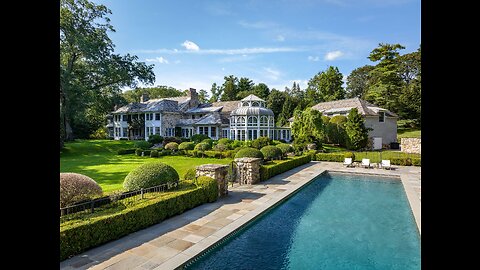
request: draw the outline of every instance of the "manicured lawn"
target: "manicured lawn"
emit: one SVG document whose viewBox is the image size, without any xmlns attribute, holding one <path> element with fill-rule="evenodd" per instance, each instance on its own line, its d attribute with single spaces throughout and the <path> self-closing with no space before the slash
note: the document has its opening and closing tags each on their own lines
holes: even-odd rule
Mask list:
<svg viewBox="0 0 480 270">
<path fill-rule="evenodd" d="M 410 128 L 400 129 L 400 127 L 397 131 L 397 137 L 399 142 L 400 142 L 400 138 L 421 138 L 421 129 L 416 129 Z"/>
<path fill-rule="evenodd" d="M 84 174 L 92 178 L 99 183 L 105 193 L 108 193 L 113 191 L 122 189 L 123 180 L 130 171 L 142 164 L 149 162 L 161 161 L 175 168 L 179 174 L 182 179 L 184 174 L 189 168 L 194 168 L 199 165 L 211 163 L 222 164 L 229 164 L 233 159 L 197 158 L 178 156 L 165 156 L 157 158 L 141 157 L 132 154 L 126 155 L 116 155 L 119 149 L 133 148 L 133 142 L 129 141 L 97 140 L 81 140 L 74 142 L 66 143 L 65 148 L 61 153 L 60 162 L 60 172 L 72 172 Z"/>
</svg>

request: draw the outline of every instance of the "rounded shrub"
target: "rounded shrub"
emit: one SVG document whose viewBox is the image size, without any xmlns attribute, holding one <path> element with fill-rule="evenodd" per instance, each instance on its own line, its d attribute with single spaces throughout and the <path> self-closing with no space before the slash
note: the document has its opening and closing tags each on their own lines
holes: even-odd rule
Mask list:
<svg viewBox="0 0 480 270">
<path fill-rule="evenodd" d="M 194 180 L 196 176 L 196 170 L 195 168 L 191 168 L 189 169 L 185 172 L 185 173 L 183 177 L 184 180 Z"/>
<path fill-rule="evenodd" d="M 135 153 L 137 156 L 141 156 L 143 151 L 142 149 L 138 148 L 136 148 L 135 151 Z"/>
<path fill-rule="evenodd" d="M 281 150 L 283 155 L 286 155 L 288 153 L 294 152 L 294 148 L 289 144 L 284 143 L 280 143 L 275 146 L 277 147 Z"/>
<path fill-rule="evenodd" d="M 138 190 L 142 188 L 147 188 L 167 183 L 168 182 L 174 182 L 179 180 L 179 176 L 176 170 L 172 167 L 164 163 L 160 162 L 152 162 L 143 164 L 131 171 L 125 178 L 123 184 L 124 190 L 129 191 Z"/>
<path fill-rule="evenodd" d="M 151 143 L 146 141 L 141 140 L 139 141 L 135 141 L 134 143 L 134 147 L 136 148 L 145 149 L 143 150 L 149 149 L 152 145 Z"/>
<path fill-rule="evenodd" d="M 156 150 L 152 150 L 150 153 L 150 157 L 159 157 L 159 152 Z"/>
<path fill-rule="evenodd" d="M 213 140 L 209 138 L 210 139 L 206 139 L 202 140 L 202 143 L 206 143 L 209 144 L 211 150 L 213 146 Z"/>
<path fill-rule="evenodd" d="M 208 143 L 204 143 L 202 142 L 195 145 L 194 150 L 200 151 L 204 151 L 212 149 L 211 148 L 211 147 Z"/>
<path fill-rule="evenodd" d="M 280 158 L 282 156 L 282 152 L 281 149 L 275 146 L 271 146 L 269 145 L 261 148 L 261 150 L 260 150 L 264 157 L 264 158 L 269 160 L 276 159 Z"/>
<path fill-rule="evenodd" d="M 255 148 L 260 149 L 264 147 L 265 146 L 272 144 L 272 139 L 271 139 L 267 137 L 260 137 L 252 141 L 252 145 L 251 146 Z"/>
<path fill-rule="evenodd" d="M 221 143 L 217 143 L 219 144 L 215 145 L 213 149 L 217 151 L 223 152 L 224 151 L 228 150 L 228 149 L 227 145 Z"/>
<path fill-rule="evenodd" d="M 225 138 L 220 139 L 218 140 L 218 144 L 223 144 L 227 146 L 229 146 L 233 141 L 231 139 Z"/>
<path fill-rule="evenodd" d="M 180 144 L 182 142 L 181 138 L 177 137 L 165 137 L 163 141 L 163 145 L 166 145 L 171 142 L 177 142 L 175 143 Z"/>
<path fill-rule="evenodd" d="M 102 188 L 91 178 L 87 176 L 81 174 L 75 173 L 60 173 L 60 208 L 65 207 L 84 200 L 91 199 L 98 196 L 102 196 Z"/>
<path fill-rule="evenodd" d="M 255 148 L 246 147 L 241 149 L 235 154 L 235 158 L 241 158 L 245 157 L 256 158 L 264 158 L 263 153 L 259 150 Z"/>
<path fill-rule="evenodd" d="M 231 148 L 234 149 L 241 147 L 245 146 L 244 145 L 243 141 L 235 140 L 231 143 Z"/>
<path fill-rule="evenodd" d="M 165 145 L 165 149 L 174 151 L 178 150 L 179 145 L 177 145 L 179 144 L 175 142 L 171 142 Z"/>
<path fill-rule="evenodd" d="M 179 150 L 193 150 L 195 146 L 195 144 L 193 142 L 182 142 L 178 147 Z"/>
<path fill-rule="evenodd" d="M 154 145 L 157 144 L 162 143 L 163 141 L 163 137 L 158 134 L 153 134 L 149 136 L 148 142 Z"/>
<path fill-rule="evenodd" d="M 190 137 L 191 141 L 195 143 L 196 144 L 200 143 L 201 142 L 206 139 L 210 139 L 209 138 L 207 135 L 201 134 L 196 134 Z"/>
</svg>

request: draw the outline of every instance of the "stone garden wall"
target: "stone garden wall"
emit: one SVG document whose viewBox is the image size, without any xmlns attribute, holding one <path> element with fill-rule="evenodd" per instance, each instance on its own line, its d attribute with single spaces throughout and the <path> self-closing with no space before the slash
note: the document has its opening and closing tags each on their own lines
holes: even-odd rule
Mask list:
<svg viewBox="0 0 480 270">
<path fill-rule="evenodd" d="M 421 154 L 421 138 L 401 138 L 401 142 L 400 147 L 402 152 L 409 153 L 414 153 Z"/>
</svg>

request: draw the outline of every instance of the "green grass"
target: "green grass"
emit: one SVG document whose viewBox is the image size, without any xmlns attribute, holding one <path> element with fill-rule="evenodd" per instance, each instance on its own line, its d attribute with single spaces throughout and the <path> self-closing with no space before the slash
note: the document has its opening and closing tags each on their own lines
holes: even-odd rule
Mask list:
<svg viewBox="0 0 480 270">
<path fill-rule="evenodd" d="M 408 128 L 400 129 L 400 127 L 397 131 L 397 137 L 399 142 L 400 142 L 400 138 L 421 138 L 421 129 Z"/>
<path fill-rule="evenodd" d="M 78 140 L 78 141 L 66 143 L 65 148 L 61 153 L 60 158 L 60 172 L 73 172 L 83 174 L 88 176 L 95 180 L 102 188 L 105 194 L 122 189 L 123 180 L 130 171 L 142 164 L 149 162 L 161 161 L 173 167 L 179 174 L 180 178 L 183 178 L 183 174 L 189 169 L 200 165 L 209 163 L 224 164 L 230 163 L 233 159 L 198 158 L 179 156 L 165 156 L 157 158 L 141 157 L 134 155 L 116 155 L 119 149 L 133 148 L 133 141 L 98 140 Z"/>
</svg>

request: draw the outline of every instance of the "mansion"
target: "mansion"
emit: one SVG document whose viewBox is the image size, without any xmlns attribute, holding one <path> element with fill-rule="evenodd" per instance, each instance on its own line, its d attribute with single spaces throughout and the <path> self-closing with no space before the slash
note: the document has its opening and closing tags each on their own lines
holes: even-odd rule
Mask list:
<svg viewBox="0 0 480 270">
<path fill-rule="evenodd" d="M 108 126 L 109 136 L 116 140 L 123 139 L 142 139 L 147 140 L 153 134 L 158 134 L 163 137 L 181 137 L 188 138 L 196 134 L 203 134 L 215 140 L 222 138 L 228 138 L 234 140 L 252 140 L 262 137 L 268 137 L 275 140 L 291 141 L 291 127 L 275 127 L 275 116 L 271 109 L 266 108 L 266 102 L 255 95 L 250 95 L 239 101 L 216 102 L 203 104 L 199 104 L 198 95 L 195 89 L 190 88 L 187 96 L 149 100 L 147 95 L 142 95 L 140 103 L 131 103 L 115 110 L 108 117 Z"/>
</svg>

